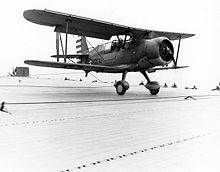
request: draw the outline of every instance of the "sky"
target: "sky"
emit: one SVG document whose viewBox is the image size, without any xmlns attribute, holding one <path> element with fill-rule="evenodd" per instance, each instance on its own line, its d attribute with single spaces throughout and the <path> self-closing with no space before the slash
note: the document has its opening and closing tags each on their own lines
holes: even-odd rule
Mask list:
<svg viewBox="0 0 220 172">
<path fill-rule="evenodd" d="M 152 80 L 157 80 L 162 83 L 167 82 L 169 83 L 176 82 L 186 86 L 198 85 L 201 87 L 215 87 L 220 82 L 220 59 L 219 52 L 220 30 L 220 6 L 218 0 L 204 0 L 200 1 L 186 0 L 182 1 L 172 0 L 156 0 L 152 1 L 142 0 L 136 1 L 132 0 L 113 0 L 109 1 L 97 0 L 90 1 L 82 0 L 64 0 L 60 1 L 54 0 L 38 0 L 34 1 L 28 0 L 8 0 L 1 3 L 0 12 L 0 18 L 1 24 L 0 31 L 1 35 L 0 48 L 1 59 L 0 70 L 0 76 L 4 76 L 11 72 L 13 67 L 20 66 L 27 66 L 22 62 L 27 59 L 44 60 L 49 61 L 51 55 L 55 54 L 55 35 L 53 28 L 34 24 L 29 22 L 23 18 L 23 11 L 30 9 L 48 9 L 106 21 L 139 28 L 173 32 L 192 33 L 197 34 L 194 37 L 182 40 L 178 64 L 181 65 L 189 65 L 189 68 L 180 70 L 160 71 L 149 75 Z M 31 74 L 60 72 L 61 73 L 70 71 L 59 69 L 48 69 L 30 66 Z M 128 80 L 137 82 L 145 79 L 139 74 L 129 74 Z M 69 53 L 74 52 L 75 41 L 73 38 L 69 44 Z M 91 39 L 90 40 L 94 46 L 103 41 Z M 173 42 L 176 50 L 177 48 L 177 43 Z M 106 75 L 96 74 L 101 77 Z"/>
</svg>

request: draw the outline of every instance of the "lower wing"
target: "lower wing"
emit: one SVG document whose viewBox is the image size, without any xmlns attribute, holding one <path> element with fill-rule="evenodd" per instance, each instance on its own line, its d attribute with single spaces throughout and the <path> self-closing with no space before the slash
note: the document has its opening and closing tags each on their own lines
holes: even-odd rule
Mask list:
<svg viewBox="0 0 220 172">
<path fill-rule="evenodd" d="M 87 64 L 69 63 L 54 62 L 48 61 L 43 61 L 31 60 L 27 60 L 23 62 L 25 63 L 25 64 L 37 66 L 46 67 L 58 68 L 73 69 L 77 70 L 92 71 L 100 72 L 113 73 L 120 73 L 129 68 L 130 67 L 129 65 L 111 66 L 97 65 Z"/>
<path fill-rule="evenodd" d="M 101 72 L 110 73 L 121 73 L 126 70 L 131 71 L 139 71 L 141 70 L 137 68 L 137 65 L 124 65 L 112 66 L 98 65 L 88 64 L 70 63 L 55 62 L 47 61 L 43 61 L 31 60 L 27 60 L 23 63 L 30 65 L 45 67 L 60 68 L 69 69 L 89 71 Z M 174 66 L 172 67 L 159 67 L 147 69 L 147 72 L 150 73 L 155 72 L 158 70 L 163 70 L 176 69 L 185 68 L 189 66 Z"/>
<path fill-rule="evenodd" d="M 149 74 L 150 73 L 155 72 L 158 70 L 164 70 L 175 69 L 179 69 L 188 67 L 190 66 L 174 66 L 172 67 L 161 67 L 151 68 L 147 70 Z"/>
</svg>

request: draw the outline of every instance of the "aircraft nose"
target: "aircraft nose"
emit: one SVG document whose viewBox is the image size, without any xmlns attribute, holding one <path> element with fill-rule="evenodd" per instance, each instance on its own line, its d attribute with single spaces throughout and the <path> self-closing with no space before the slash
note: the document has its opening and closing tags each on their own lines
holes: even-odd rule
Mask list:
<svg viewBox="0 0 220 172">
<path fill-rule="evenodd" d="M 164 61 L 168 62 L 174 59 L 174 49 L 172 43 L 168 40 L 165 40 L 161 41 L 161 42 L 159 46 L 159 52 L 161 57 Z"/>
</svg>

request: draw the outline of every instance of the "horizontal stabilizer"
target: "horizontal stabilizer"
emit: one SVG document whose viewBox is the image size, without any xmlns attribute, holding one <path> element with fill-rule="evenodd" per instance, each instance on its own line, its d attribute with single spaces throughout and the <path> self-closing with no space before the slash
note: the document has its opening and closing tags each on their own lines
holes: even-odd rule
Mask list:
<svg viewBox="0 0 220 172">
<path fill-rule="evenodd" d="M 158 70 L 163 70 L 176 69 L 185 68 L 190 66 L 174 66 L 172 67 L 159 67 L 148 69 L 148 73 L 156 72 Z"/>
<path fill-rule="evenodd" d="M 87 57 L 89 57 L 89 55 L 66 55 L 66 58 L 74 58 L 79 59 Z M 64 55 L 53 55 L 50 57 L 55 58 L 64 58 Z"/>
</svg>

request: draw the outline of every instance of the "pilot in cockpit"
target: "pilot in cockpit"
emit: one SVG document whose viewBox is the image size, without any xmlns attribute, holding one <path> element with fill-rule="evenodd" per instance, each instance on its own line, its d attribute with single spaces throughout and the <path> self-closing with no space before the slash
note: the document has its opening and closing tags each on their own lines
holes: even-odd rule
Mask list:
<svg viewBox="0 0 220 172">
<path fill-rule="evenodd" d="M 119 51 L 121 48 L 123 44 L 123 40 L 121 38 L 119 42 L 118 40 L 113 40 L 112 42 L 111 49 L 112 51 L 115 50 Z"/>
</svg>

